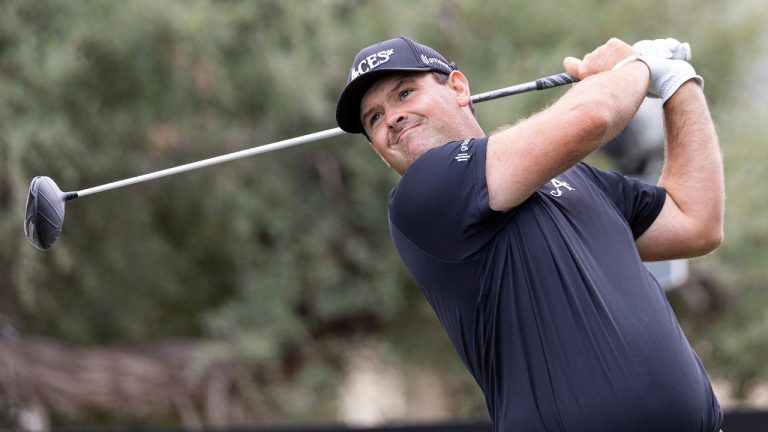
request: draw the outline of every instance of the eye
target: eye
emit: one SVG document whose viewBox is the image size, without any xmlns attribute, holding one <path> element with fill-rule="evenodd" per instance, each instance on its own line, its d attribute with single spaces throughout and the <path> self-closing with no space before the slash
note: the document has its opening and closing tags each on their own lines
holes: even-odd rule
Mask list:
<svg viewBox="0 0 768 432">
<path fill-rule="evenodd" d="M 369 124 L 372 125 L 373 125 L 381 119 L 382 115 L 381 113 L 373 113 L 369 118 Z"/>
<path fill-rule="evenodd" d="M 398 95 L 400 100 L 404 99 L 410 95 L 413 91 L 413 89 L 403 89 Z"/>
</svg>

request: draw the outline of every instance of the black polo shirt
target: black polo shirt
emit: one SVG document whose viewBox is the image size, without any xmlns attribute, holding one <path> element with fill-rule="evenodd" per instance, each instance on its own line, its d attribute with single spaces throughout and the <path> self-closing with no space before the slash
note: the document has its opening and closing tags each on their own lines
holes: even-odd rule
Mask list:
<svg viewBox="0 0 768 432">
<path fill-rule="evenodd" d="M 723 416 L 704 369 L 682 332 L 661 287 L 642 263 L 634 242 L 660 213 L 666 194 L 662 188 L 580 164 L 549 181 L 523 203 L 506 213 L 489 209 L 485 167 L 487 137 L 463 142 L 453 142 L 427 152 L 411 166 L 388 197 L 391 235 L 399 253 L 433 307 L 456 350 L 482 389 L 496 431 L 655 431 L 716 431 Z"/>
</svg>

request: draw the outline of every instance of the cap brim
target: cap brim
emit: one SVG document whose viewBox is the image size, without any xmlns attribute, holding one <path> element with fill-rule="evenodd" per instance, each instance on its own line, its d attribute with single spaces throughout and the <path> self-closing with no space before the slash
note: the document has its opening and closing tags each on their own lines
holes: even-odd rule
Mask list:
<svg viewBox="0 0 768 432">
<path fill-rule="evenodd" d="M 350 82 L 340 95 L 337 105 L 336 114 L 337 125 L 343 130 L 349 133 L 363 133 L 364 129 L 360 117 L 360 107 L 361 101 L 365 94 L 373 85 L 377 81 L 382 77 L 389 74 L 401 72 L 423 72 L 433 70 L 428 67 L 420 68 L 384 69 L 370 71 Z"/>
</svg>

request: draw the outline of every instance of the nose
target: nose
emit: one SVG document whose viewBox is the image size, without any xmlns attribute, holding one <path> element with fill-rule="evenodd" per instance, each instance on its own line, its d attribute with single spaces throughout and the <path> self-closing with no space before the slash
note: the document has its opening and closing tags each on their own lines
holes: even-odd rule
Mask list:
<svg viewBox="0 0 768 432">
<path fill-rule="evenodd" d="M 387 118 L 387 122 L 389 129 L 393 129 L 404 123 L 406 119 L 406 115 L 399 111 L 393 111 Z"/>
</svg>

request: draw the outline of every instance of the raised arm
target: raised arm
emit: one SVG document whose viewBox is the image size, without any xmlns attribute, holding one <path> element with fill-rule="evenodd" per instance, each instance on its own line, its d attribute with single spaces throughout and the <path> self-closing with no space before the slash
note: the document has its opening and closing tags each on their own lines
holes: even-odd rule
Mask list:
<svg viewBox="0 0 768 432">
<path fill-rule="evenodd" d="M 618 69 L 612 70 L 620 61 L 636 53 L 629 45 L 617 39 L 612 39 L 580 60 L 568 57 L 563 64 L 567 71 L 581 80 L 549 108 L 489 138 L 486 168 L 490 207 L 495 210 L 509 210 L 525 200 L 543 184 L 573 166 L 589 154 L 621 131 L 635 114 L 647 92 L 649 79 L 649 68 L 641 62 L 630 62 Z"/>
<path fill-rule="evenodd" d="M 666 140 L 665 164 L 659 184 L 667 189 L 667 198 L 661 213 L 645 233 L 637 239 L 637 245 L 643 260 L 657 260 L 698 256 L 711 251 L 719 245 L 723 236 L 724 179 L 720 150 L 716 133 L 701 86 L 693 80 L 688 80 L 664 104 Z"/>
</svg>

